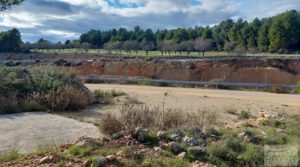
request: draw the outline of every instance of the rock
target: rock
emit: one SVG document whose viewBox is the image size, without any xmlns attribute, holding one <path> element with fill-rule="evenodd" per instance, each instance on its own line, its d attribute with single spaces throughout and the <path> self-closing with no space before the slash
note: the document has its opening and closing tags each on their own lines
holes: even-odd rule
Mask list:
<svg viewBox="0 0 300 167">
<path fill-rule="evenodd" d="M 43 164 L 49 162 L 50 160 L 49 156 L 46 156 L 44 157 L 39 160 L 39 164 Z"/>
<path fill-rule="evenodd" d="M 105 137 L 102 137 L 98 140 L 103 143 L 106 142 L 111 141 L 109 139 Z"/>
<path fill-rule="evenodd" d="M 122 151 L 120 151 L 115 154 L 118 156 L 124 156 L 126 154 Z"/>
<path fill-rule="evenodd" d="M 76 145 L 82 147 L 92 147 L 101 146 L 101 143 L 95 140 L 96 139 L 88 138 L 83 138 L 83 139 L 77 142 Z"/>
<path fill-rule="evenodd" d="M 187 155 L 187 153 L 185 152 L 183 152 L 179 154 L 178 155 L 177 157 L 181 159 L 185 159 Z"/>
<path fill-rule="evenodd" d="M 193 167 L 216 167 L 216 166 L 211 164 L 198 161 L 195 161 L 192 166 Z"/>
<path fill-rule="evenodd" d="M 159 147 L 154 147 L 154 151 L 157 152 L 161 151 L 161 148 Z"/>
<path fill-rule="evenodd" d="M 176 142 L 180 142 L 182 138 L 181 137 L 179 134 L 172 134 L 171 137 L 172 141 Z"/>
<path fill-rule="evenodd" d="M 286 130 L 281 128 L 279 128 L 275 130 L 279 133 L 286 133 Z"/>
<path fill-rule="evenodd" d="M 160 142 L 160 148 L 164 150 L 169 150 L 170 149 L 170 145 L 166 143 L 162 142 Z"/>
<path fill-rule="evenodd" d="M 185 136 L 183 139 L 183 142 L 191 146 L 196 146 L 197 145 L 197 141 L 194 139 L 196 138 L 190 137 Z"/>
<path fill-rule="evenodd" d="M 71 162 L 70 162 L 66 164 L 65 167 L 74 167 L 75 165 Z"/>
<path fill-rule="evenodd" d="M 46 156 L 41 159 L 40 159 L 39 163 L 41 164 L 46 163 L 54 163 L 58 161 L 59 161 L 60 157 L 60 156 L 56 154 L 52 154 L 47 156 Z"/>
<path fill-rule="evenodd" d="M 246 132 L 242 132 L 238 134 L 239 139 L 240 138 L 244 138 L 246 136 Z"/>
<path fill-rule="evenodd" d="M 253 137 L 246 132 L 240 132 L 242 133 L 238 134 L 238 137 L 242 139 L 243 141 L 248 143 L 254 141 L 254 137 Z"/>
<path fill-rule="evenodd" d="M 92 166 L 103 167 L 105 167 L 107 165 L 108 161 L 109 160 L 105 157 L 100 157 L 93 159 L 92 164 Z"/>
<path fill-rule="evenodd" d="M 83 163 L 84 167 L 90 167 L 92 163 L 92 160 L 85 160 Z"/>
<path fill-rule="evenodd" d="M 139 141 L 140 142 L 146 142 L 146 130 L 142 128 L 139 128 L 139 127 L 135 129 L 135 131 L 134 135 L 135 139 Z"/>
<path fill-rule="evenodd" d="M 158 139 L 161 140 L 165 140 L 167 137 L 166 133 L 162 131 L 159 131 L 157 134 Z"/>
<path fill-rule="evenodd" d="M 109 155 L 105 157 L 109 160 L 107 161 L 112 161 L 116 159 L 116 156 L 114 155 Z"/>
<path fill-rule="evenodd" d="M 182 150 L 181 149 L 178 143 L 174 142 L 170 142 L 168 145 L 170 146 L 172 152 L 177 154 L 178 153 Z"/>
</svg>

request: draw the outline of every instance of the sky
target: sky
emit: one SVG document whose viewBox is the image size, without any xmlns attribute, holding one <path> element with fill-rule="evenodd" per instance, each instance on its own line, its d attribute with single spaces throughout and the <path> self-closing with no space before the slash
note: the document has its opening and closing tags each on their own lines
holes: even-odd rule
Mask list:
<svg viewBox="0 0 300 167">
<path fill-rule="evenodd" d="M 155 31 L 158 29 L 169 29 L 181 27 L 193 27 L 197 25 L 201 26 L 214 25 L 219 23 L 224 20 L 242 18 L 251 21 L 256 17 L 261 18 L 272 16 L 285 11 L 293 9 L 300 10 L 300 0 L 26 0 L 19 6 L 13 7 L 11 10 L 0 13 L 0 31 L 4 31 L 13 28 L 17 28 L 21 31 L 23 40 L 33 42 L 41 38 L 47 39 L 54 42 L 61 41 L 68 39 L 75 39 L 79 37 L 81 33 L 85 32 L 91 29 L 96 29 L 105 30 L 122 27 L 130 29 L 137 25 L 143 28 L 150 28 Z"/>
</svg>

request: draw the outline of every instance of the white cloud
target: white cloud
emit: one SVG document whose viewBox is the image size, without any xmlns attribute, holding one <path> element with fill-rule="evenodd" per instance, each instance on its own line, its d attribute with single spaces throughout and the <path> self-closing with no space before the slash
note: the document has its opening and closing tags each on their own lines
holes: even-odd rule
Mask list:
<svg viewBox="0 0 300 167">
<path fill-rule="evenodd" d="M 41 33 L 46 35 L 50 35 L 63 36 L 69 38 L 79 37 L 80 35 L 80 34 L 72 32 L 57 30 L 51 29 L 47 29 L 49 30 L 42 30 Z"/>
</svg>

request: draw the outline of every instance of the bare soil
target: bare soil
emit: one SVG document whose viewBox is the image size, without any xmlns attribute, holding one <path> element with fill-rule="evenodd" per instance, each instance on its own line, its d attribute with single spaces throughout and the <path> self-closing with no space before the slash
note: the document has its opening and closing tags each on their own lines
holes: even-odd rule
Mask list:
<svg viewBox="0 0 300 167">
<path fill-rule="evenodd" d="M 103 115 L 109 112 L 118 115 L 121 105 L 125 103 L 130 103 L 138 101 L 149 106 L 158 107 L 162 108 L 164 104 L 164 109 L 173 109 L 180 110 L 183 112 L 196 112 L 200 111 L 213 112 L 217 113 L 220 123 L 229 124 L 239 122 L 238 114 L 244 111 L 248 112 L 254 116 L 260 115 L 260 113 L 283 114 L 290 116 L 296 115 L 300 115 L 300 95 L 284 94 L 277 94 L 262 92 L 239 91 L 227 90 L 217 90 L 193 88 L 156 87 L 150 86 L 119 85 L 104 84 L 85 84 L 92 91 L 97 89 L 106 90 L 114 90 L 126 92 L 128 96 L 115 98 L 116 103 L 115 105 L 101 106 L 94 106 L 82 112 L 74 113 L 64 113 L 68 116 L 92 123 L 98 124 Z M 236 110 L 236 114 L 231 114 L 227 112 L 230 110 Z"/>
</svg>

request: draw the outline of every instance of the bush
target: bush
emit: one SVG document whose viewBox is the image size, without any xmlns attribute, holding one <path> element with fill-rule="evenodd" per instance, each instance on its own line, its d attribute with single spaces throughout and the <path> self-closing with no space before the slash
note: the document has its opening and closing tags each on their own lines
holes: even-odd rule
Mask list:
<svg viewBox="0 0 300 167">
<path fill-rule="evenodd" d="M 118 120 L 116 116 L 109 113 L 107 113 L 101 121 L 100 126 L 100 127 L 102 131 L 103 132 L 107 134 L 112 135 L 116 133 L 121 131 L 123 126 L 123 124 Z"/>
<path fill-rule="evenodd" d="M 113 99 L 114 97 L 123 96 L 127 94 L 121 91 L 111 90 L 111 91 L 95 90 L 94 93 L 94 95 L 96 99 L 96 101 L 104 104 L 109 104 L 113 103 Z"/>
<path fill-rule="evenodd" d="M 0 87 L 0 114 L 4 114 L 16 112 L 49 110 L 57 111 L 66 110 L 76 110 L 84 108 L 94 100 L 92 95 L 86 87 L 76 78 L 74 74 L 61 70 L 58 68 L 46 66 L 47 67 L 33 67 L 28 69 L 21 67 L 8 67 L 0 66 L 0 80 L 1 78 Z"/>
<path fill-rule="evenodd" d="M 154 128 L 158 126 L 157 120 L 158 121 L 159 120 L 159 116 L 158 116 L 160 112 L 158 108 L 158 107 L 151 108 L 145 105 L 123 105 L 120 110 L 121 116 L 121 122 L 123 122 L 124 126 L 127 130 L 132 131 L 137 127 L 148 128 Z"/>
<path fill-rule="evenodd" d="M 241 111 L 241 113 L 239 115 L 239 119 L 248 119 L 252 116 L 251 115 L 249 111 Z"/>
<path fill-rule="evenodd" d="M 300 93 L 300 80 L 297 84 L 296 89 L 295 87 L 295 92 L 298 93 Z"/>
</svg>

